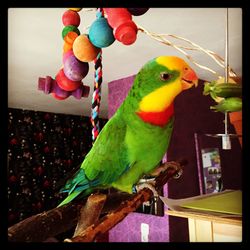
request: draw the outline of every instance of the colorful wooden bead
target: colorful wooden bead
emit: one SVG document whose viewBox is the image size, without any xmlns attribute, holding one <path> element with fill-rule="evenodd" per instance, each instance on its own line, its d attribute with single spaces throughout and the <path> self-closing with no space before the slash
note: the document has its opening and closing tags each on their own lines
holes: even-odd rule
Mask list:
<svg viewBox="0 0 250 250">
<path fill-rule="evenodd" d="M 57 83 L 60 88 L 66 91 L 73 91 L 79 87 L 82 83 L 79 81 L 73 81 L 67 78 L 65 74 L 64 75 L 64 70 L 62 69 L 60 69 L 55 78 L 55 79 Z"/>
<path fill-rule="evenodd" d="M 89 68 L 89 64 L 86 62 L 82 62 L 77 59 L 74 55 L 70 55 L 65 61 L 63 71 L 67 78 L 73 81 L 80 81 L 88 74 Z"/>
<path fill-rule="evenodd" d="M 115 38 L 113 34 L 113 30 L 111 26 L 108 23 L 106 18 L 102 17 L 95 20 L 90 27 L 89 32 L 89 39 L 93 45 L 99 48 L 104 48 L 110 46 L 115 40 Z"/>
<path fill-rule="evenodd" d="M 66 35 L 65 34 L 64 41 L 70 44 L 73 44 L 74 40 L 78 37 L 78 34 L 77 33 L 73 31 L 69 31 Z"/>
<path fill-rule="evenodd" d="M 126 45 L 130 45 L 130 44 L 134 43 L 137 37 L 137 27 L 133 21 L 132 20 L 132 16 L 126 8 L 104 8 L 104 10 L 107 15 L 108 22 L 109 24 L 113 29 L 114 35 L 116 39 Z"/>
<path fill-rule="evenodd" d="M 83 34 L 84 35 L 79 35 L 75 40 L 73 44 L 73 50 L 75 57 L 79 60 L 83 62 L 90 62 L 94 60 L 98 54 L 100 50 L 100 48 L 95 47 L 90 41 L 87 35 Z"/>
<path fill-rule="evenodd" d="M 78 13 L 72 10 L 68 10 L 66 11 L 65 11 L 62 17 L 62 21 L 64 26 L 72 25 L 78 27 L 80 23 L 80 17 Z"/>
<path fill-rule="evenodd" d="M 63 52 L 65 53 L 70 50 L 72 50 L 73 43 L 74 41 L 78 36 L 78 34 L 76 32 L 70 31 L 66 34 L 68 35 L 65 35 L 64 39 L 65 43 L 64 41 Z"/>
<path fill-rule="evenodd" d="M 63 54 L 63 64 L 64 64 L 68 57 L 72 55 L 74 55 L 73 50 L 71 50 L 67 51 L 67 52 Z"/>
<path fill-rule="evenodd" d="M 80 10 L 83 8 L 70 8 L 68 9 L 76 12 L 82 11 Z"/>
<path fill-rule="evenodd" d="M 78 34 L 79 36 L 80 34 L 80 32 L 76 26 L 70 25 L 68 25 L 64 27 L 62 31 L 62 36 L 63 40 L 64 38 L 68 33 L 68 32 L 72 31 Z"/>
<path fill-rule="evenodd" d="M 68 51 L 72 50 L 72 47 L 73 45 L 66 42 L 64 42 L 63 49 L 63 53 L 67 53 Z"/>
</svg>

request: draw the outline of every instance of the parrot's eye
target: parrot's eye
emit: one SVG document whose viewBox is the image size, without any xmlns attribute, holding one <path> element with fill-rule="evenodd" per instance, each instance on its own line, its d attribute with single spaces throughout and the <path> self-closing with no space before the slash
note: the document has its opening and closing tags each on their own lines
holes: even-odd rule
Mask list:
<svg viewBox="0 0 250 250">
<path fill-rule="evenodd" d="M 160 74 L 160 77 L 162 81 L 166 81 L 170 79 L 171 77 L 171 75 L 169 73 L 165 72 L 164 72 Z"/>
</svg>

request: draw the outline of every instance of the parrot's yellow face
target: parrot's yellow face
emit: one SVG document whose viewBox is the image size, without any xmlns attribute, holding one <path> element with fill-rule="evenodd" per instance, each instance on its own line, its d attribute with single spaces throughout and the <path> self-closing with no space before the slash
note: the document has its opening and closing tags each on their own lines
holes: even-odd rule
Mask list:
<svg viewBox="0 0 250 250">
<path fill-rule="evenodd" d="M 139 110 L 143 112 L 161 112 L 167 109 L 172 103 L 175 97 L 179 94 L 184 90 L 191 88 L 193 85 L 197 86 L 198 82 L 198 78 L 195 72 L 191 68 L 185 61 L 178 57 L 170 56 L 161 56 L 155 59 L 155 60 L 158 65 L 163 66 L 161 72 L 159 72 L 159 78 L 163 84 L 158 88 L 143 97 L 139 104 Z M 178 72 L 178 76 L 177 76 L 171 72 Z"/>
</svg>

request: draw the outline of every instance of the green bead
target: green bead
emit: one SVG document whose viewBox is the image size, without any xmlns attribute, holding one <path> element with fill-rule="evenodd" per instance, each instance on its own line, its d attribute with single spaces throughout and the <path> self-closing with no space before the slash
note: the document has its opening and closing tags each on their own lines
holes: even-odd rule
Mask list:
<svg viewBox="0 0 250 250">
<path fill-rule="evenodd" d="M 79 30 L 76 26 L 70 25 L 66 26 L 65 26 L 62 31 L 62 36 L 63 40 L 64 38 L 67 34 L 68 32 L 72 31 L 78 34 L 79 35 L 80 35 L 80 31 Z"/>
</svg>

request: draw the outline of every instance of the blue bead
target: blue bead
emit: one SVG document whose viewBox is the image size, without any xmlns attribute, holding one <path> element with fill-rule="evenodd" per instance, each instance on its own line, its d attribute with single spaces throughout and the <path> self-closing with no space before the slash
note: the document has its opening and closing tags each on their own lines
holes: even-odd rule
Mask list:
<svg viewBox="0 0 250 250">
<path fill-rule="evenodd" d="M 113 34 L 113 30 L 109 24 L 108 23 L 106 18 L 102 17 L 95 20 L 92 24 L 89 30 L 89 39 L 93 45 L 99 48 L 104 48 L 110 46 L 115 40 L 115 38 Z"/>
</svg>

